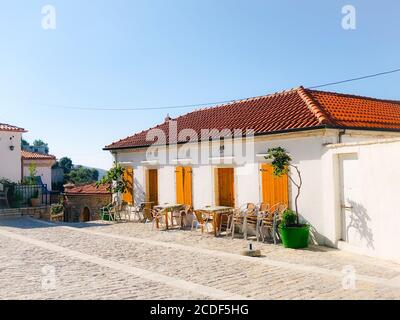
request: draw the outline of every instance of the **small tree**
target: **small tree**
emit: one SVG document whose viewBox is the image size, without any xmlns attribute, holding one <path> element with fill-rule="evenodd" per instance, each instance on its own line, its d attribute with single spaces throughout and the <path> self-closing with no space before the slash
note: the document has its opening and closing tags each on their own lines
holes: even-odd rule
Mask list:
<svg viewBox="0 0 400 320">
<path fill-rule="evenodd" d="M 119 164 L 114 162 L 114 166 L 97 182 L 97 188 L 101 185 L 108 184 L 110 185 L 109 189 L 112 194 L 121 194 L 125 192 L 128 186 L 127 187 L 127 182 L 124 178 L 125 169 Z"/>
<path fill-rule="evenodd" d="M 297 194 L 295 198 L 295 202 L 296 222 L 298 226 L 299 224 L 298 199 L 299 198 L 302 185 L 302 179 L 300 171 L 297 166 L 291 164 L 292 159 L 285 149 L 281 147 L 277 147 L 275 148 L 269 148 L 267 152 L 267 156 L 265 158 L 272 161 L 273 173 L 275 176 L 279 177 L 285 174 L 288 174 L 288 177 L 292 183 L 296 186 L 297 190 Z M 298 177 L 298 181 L 295 181 L 292 176 L 292 172 L 289 171 L 290 166 L 295 169 Z"/>
</svg>

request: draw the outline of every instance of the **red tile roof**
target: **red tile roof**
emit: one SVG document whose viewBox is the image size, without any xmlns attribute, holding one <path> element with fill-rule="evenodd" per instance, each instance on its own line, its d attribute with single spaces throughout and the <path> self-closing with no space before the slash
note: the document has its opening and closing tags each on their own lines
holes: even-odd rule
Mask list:
<svg viewBox="0 0 400 320">
<path fill-rule="evenodd" d="M 265 134 L 297 130 L 315 129 L 324 127 L 337 128 L 370 129 L 376 129 L 400 131 L 400 102 L 370 98 L 352 95 L 306 89 L 301 87 L 290 90 L 264 96 L 246 99 L 210 108 L 197 110 L 176 118 L 178 133 L 183 129 L 192 128 L 198 137 L 202 129 L 239 129 L 243 131 L 247 129 L 253 129 L 256 134 Z M 160 129 L 165 133 L 168 141 L 168 121 L 157 126 L 113 143 L 103 149 L 108 150 L 126 148 L 143 147 L 151 145 L 153 141 L 146 140 L 147 133 L 152 129 Z M 159 144 L 165 144 L 165 141 L 159 141 Z"/>
<path fill-rule="evenodd" d="M 19 132 L 28 132 L 25 129 L 17 127 L 12 125 L 1 123 L 0 124 L 0 131 L 4 131 Z"/>
<path fill-rule="evenodd" d="M 105 184 L 101 185 L 98 188 L 95 183 L 84 185 L 72 187 L 65 190 L 65 194 L 70 195 L 89 195 L 106 194 L 110 194 L 109 185 Z"/>
<path fill-rule="evenodd" d="M 21 155 L 22 159 L 27 160 L 56 160 L 56 156 L 44 154 L 22 150 L 21 153 Z"/>
</svg>

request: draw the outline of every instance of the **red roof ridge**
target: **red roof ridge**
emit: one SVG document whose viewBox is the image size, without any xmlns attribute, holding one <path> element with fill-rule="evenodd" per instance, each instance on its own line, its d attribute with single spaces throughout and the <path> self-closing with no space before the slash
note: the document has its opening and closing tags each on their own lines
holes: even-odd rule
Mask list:
<svg viewBox="0 0 400 320">
<path fill-rule="evenodd" d="M 28 131 L 27 130 L 23 128 L 8 124 L 4 123 L 0 123 L 0 131 L 20 132 L 24 133 Z"/>
<path fill-rule="evenodd" d="M 365 99 L 373 101 L 382 102 L 393 103 L 400 104 L 400 100 L 386 99 L 380 98 L 376 98 L 367 96 L 352 94 L 343 93 L 332 91 L 328 91 L 309 89 L 305 89 L 313 93 L 326 94 L 330 95 L 334 95 L 342 97 L 352 98 L 361 99 Z"/>
<path fill-rule="evenodd" d="M 57 158 L 53 155 L 49 154 L 45 154 L 34 152 L 23 150 L 21 150 L 21 154 L 22 158 L 27 159 L 41 159 L 50 160 L 54 160 Z"/>
<path fill-rule="evenodd" d="M 329 116 L 324 110 L 322 106 L 310 95 L 307 89 L 306 89 L 302 86 L 300 86 L 297 90 L 297 91 L 299 95 L 305 103 L 310 110 L 315 116 L 319 122 L 319 123 L 324 125 L 326 124 L 330 124 L 333 122 L 332 121 Z"/>
<path fill-rule="evenodd" d="M 233 104 L 241 103 L 245 102 L 254 101 L 266 98 L 270 98 L 278 96 L 292 93 L 298 90 L 299 86 L 294 88 L 280 91 L 268 94 L 257 96 L 247 98 L 232 100 L 228 102 L 224 103 L 221 103 L 206 107 L 200 108 L 198 108 L 194 110 L 181 115 L 177 117 L 172 119 L 172 120 L 176 120 L 180 118 L 184 117 L 193 113 L 205 110 L 215 109 L 229 106 Z"/>
</svg>

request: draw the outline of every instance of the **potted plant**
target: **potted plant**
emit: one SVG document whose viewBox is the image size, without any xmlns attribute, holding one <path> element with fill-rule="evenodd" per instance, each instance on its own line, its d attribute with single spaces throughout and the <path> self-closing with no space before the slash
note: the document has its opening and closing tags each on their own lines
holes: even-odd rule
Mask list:
<svg viewBox="0 0 400 320">
<path fill-rule="evenodd" d="M 53 221 L 64 221 L 64 206 L 62 202 L 59 203 L 51 205 L 50 216 L 50 220 Z"/>
<path fill-rule="evenodd" d="M 32 197 L 30 199 L 30 203 L 32 207 L 38 207 L 40 204 L 39 193 L 40 192 L 36 189 L 33 193 Z"/>
<path fill-rule="evenodd" d="M 297 189 L 297 193 L 295 199 L 295 211 L 288 209 L 283 213 L 281 222 L 278 228 L 284 247 L 289 248 L 304 248 L 308 247 L 309 234 L 310 226 L 306 224 L 300 223 L 298 208 L 298 198 L 299 198 L 302 185 L 302 180 L 301 173 L 297 166 L 291 164 L 292 159 L 286 150 L 280 147 L 268 149 L 266 159 L 272 160 L 273 174 L 278 177 L 287 174 L 289 179 Z M 297 175 L 297 180 L 293 179 L 292 172 L 288 168 L 293 168 Z"/>
</svg>

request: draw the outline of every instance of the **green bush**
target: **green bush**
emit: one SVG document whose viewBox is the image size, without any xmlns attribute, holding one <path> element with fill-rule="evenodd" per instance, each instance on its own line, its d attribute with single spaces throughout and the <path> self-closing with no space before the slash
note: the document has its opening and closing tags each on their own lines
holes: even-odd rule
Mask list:
<svg viewBox="0 0 400 320">
<path fill-rule="evenodd" d="M 64 206 L 63 205 L 59 203 L 60 204 L 55 204 L 51 205 L 51 214 L 53 215 L 57 215 L 63 212 L 64 208 Z"/>
<path fill-rule="evenodd" d="M 283 213 L 282 216 L 282 220 L 280 226 L 281 227 L 288 227 L 296 225 L 297 216 L 295 211 L 294 211 L 290 209 L 286 209 Z"/>
</svg>

